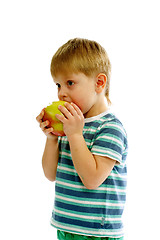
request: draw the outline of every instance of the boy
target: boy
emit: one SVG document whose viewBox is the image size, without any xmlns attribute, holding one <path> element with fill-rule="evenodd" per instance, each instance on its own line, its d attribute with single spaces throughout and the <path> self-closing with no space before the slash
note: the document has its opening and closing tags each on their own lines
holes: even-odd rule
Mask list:
<svg viewBox="0 0 160 240">
<path fill-rule="evenodd" d="M 96 42 L 85 39 L 80 39 L 76 38 L 69 41 L 57 50 L 52 59 L 51 66 L 51 73 L 54 81 L 58 88 L 58 96 L 59 100 L 66 101 L 65 107 L 59 106 L 62 116 L 57 114 L 56 116 L 63 124 L 64 131 L 67 136 L 59 137 L 52 134 L 53 129 L 48 127 L 49 121 L 42 122 L 44 110 L 37 116 L 37 120 L 40 124 L 41 129 L 47 136 L 46 144 L 42 160 L 42 164 L 45 176 L 50 180 L 55 181 L 55 202 L 51 220 L 51 225 L 57 228 L 57 233 L 58 239 L 109 239 L 123 239 L 123 228 L 121 219 L 124 207 L 126 196 L 126 176 L 127 136 L 122 124 L 107 108 L 110 103 L 109 92 L 111 65 L 106 52 L 102 46 Z M 107 98 L 108 104 L 106 104 L 105 97 Z"/>
</svg>

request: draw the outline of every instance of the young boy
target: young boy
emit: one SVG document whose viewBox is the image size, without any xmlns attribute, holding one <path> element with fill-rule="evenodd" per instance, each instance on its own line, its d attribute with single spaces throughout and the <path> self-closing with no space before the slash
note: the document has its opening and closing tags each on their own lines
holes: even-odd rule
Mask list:
<svg viewBox="0 0 160 240">
<path fill-rule="evenodd" d="M 109 94 L 111 65 L 106 52 L 102 46 L 96 42 L 85 39 L 78 39 L 76 38 L 69 41 L 57 50 L 52 59 L 51 66 L 51 73 L 55 83 L 58 88 L 58 96 L 59 100 L 66 101 L 65 107 L 59 105 L 59 109 L 63 115 L 55 115 L 63 124 L 64 131 L 67 136 L 59 137 L 52 134 L 53 129 L 48 127 L 49 121 L 42 122 L 44 110 L 37 116 L 37 120 L 40 124 L 41 129 L 47 136 L 46 144 L 42 160 L 42 164 L 45 176 L 51 181 L 55 181 L 55 202 L 51 220 L 51 225 L 57 228 L 57 233 L 58 239 L 95 239 L 116 239 L 123 240 L 123 232 L 122 215 L 126 198 L 126 180 L 127 170 L 126 166 L 127 146 L 127 136 L 122 124 L 107 108 L 110 103 Z M 109 104 L 106 103 L 105 98 L 106 97 Z"/>
</svg>

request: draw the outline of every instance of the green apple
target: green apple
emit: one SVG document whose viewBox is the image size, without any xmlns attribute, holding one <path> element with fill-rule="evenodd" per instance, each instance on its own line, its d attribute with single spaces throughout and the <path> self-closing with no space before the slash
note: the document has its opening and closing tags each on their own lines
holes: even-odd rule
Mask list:
<svg viewBox="0 0 160 240">
<path fill-rule="evenodd" d="M 58 107 L 59 105 L 64 106 L 65 101 L 55 101 L 57 102 L 52 102 L 52 104 L 48 106 L 44 109 L 44 113 L 43 120 L 44 121 L 48 120 L 50 123 L 48 126 L 48 127 L 52 127 L 53 129 L 53 134 L 59 136 L 65 136 L 65 134 L 63 130 L 63 123 L 59 120 L 57 119 L 55 115 L 57 114 L 64 115 L 59 111 Z"/>
</svg>

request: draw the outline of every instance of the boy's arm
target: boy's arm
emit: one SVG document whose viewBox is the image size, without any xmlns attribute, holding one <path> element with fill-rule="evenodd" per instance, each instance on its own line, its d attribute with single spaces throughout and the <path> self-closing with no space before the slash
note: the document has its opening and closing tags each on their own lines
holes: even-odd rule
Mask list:
<svg viewBox="0 0 160 240">
<path fill-rule="evenodd" d="M 104 182 L 104 181 L 108 176 L 110 173 L 116 162 L 116 161 L 111 159 L 107 157 L 105 157 L 94 155 L 90 152 L 85 142 L 83 135 L 84 118 L 82 113 L 78 107 L 74 104 L 69 104 L 67 103 L 65 104 L 66 108 L 60 106 L 59 109 L 63 114 L 65 116 L 58 115 L 56 116 L 59 120 L 63 122 L 63 128 L 68 139 L 70 146 L 71 153 L 74 166 L 77 172 L 86 188 L 91 189 L 95 189 Z"/>
<path fill-rule="evenodd" d="M 109 158 L 96 155 L 93 155 L 89 150 L 82 135 L 72 135 L 69 140 L 72 157 L 73 162 L 76 170 L 80 177 L 84 185 L 89 189 L 95 189 L 102 184 L 107 177 L 108 177 L 116 162 L 116 161 Z"/>
<path fill-rule="evenodd" d="M 45 147 L 42 159 L 42 165 L 44 173 L 47 179 L 51 181 L 55 181 L 56 177 L 57 167 L 59 155 L 58 140 L 58 139 L 55 135 L 55 138 L 49 139 L 51 138 L 47 138 Z"/>
<path fill-rule="evenodd" d="M 58 161 L 59 155 L 58 141 L 58 137 L 54 135 L 53 136 L 52 130 L 53 132 L 53 128 L 49 128 L 49 122 L 48 120 L 43 122 L 44 110 L 44 108 L 36 118 L 36 120 L 39 122 L 41 130 L 42 130 L 47 137 L 46 143 L 42 159 L 42 165 L 44 172 L 45 176 L 51 181 L 55 181 L 57 168 Z"/>
</svg>

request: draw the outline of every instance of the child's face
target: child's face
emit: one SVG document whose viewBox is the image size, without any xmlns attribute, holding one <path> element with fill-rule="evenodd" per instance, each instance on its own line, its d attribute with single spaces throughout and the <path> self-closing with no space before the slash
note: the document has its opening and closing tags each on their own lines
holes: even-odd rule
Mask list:
<svg viewBox="0 0 160 240">
<path fill-rule="evenodd" d="M 96 78 L 92 77 L 88 77 L 82 73 L 77 73 L 79 74 L 69 74 L 63 75 L 65 74 L 59 74 L 55 79 L 54 77 L 54 81 L 58 88 L 58 96 L 59 100 L 61 100 L 75 103 L 81 110 L 84 115 L 90 111 L 94 106 L 96 102 L 97 98 L 96 87 L 95 89 L 96 83 Z"/>
</svg>

